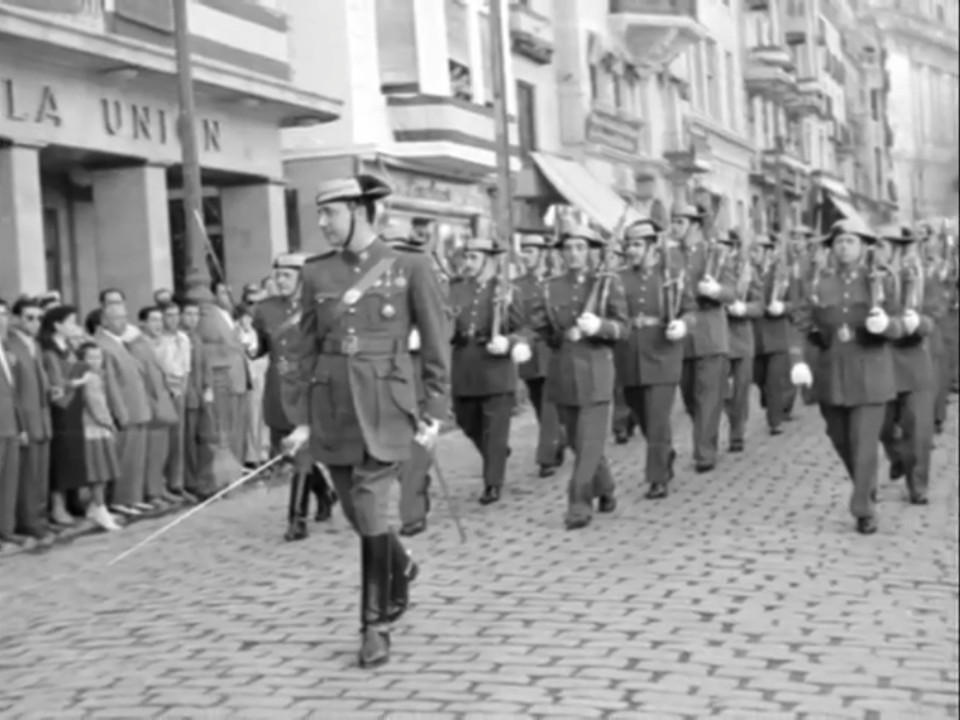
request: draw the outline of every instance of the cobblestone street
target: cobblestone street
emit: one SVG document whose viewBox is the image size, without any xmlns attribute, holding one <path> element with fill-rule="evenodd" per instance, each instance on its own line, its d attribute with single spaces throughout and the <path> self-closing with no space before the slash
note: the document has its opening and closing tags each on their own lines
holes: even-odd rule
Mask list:
<svg viewBox="0 0 960 720">
<path fill-rule="evenodd" d="M 620 508 L 579 533 L 562 530 L 566 473 L 545 481 L 535 476 L 531 450 L 535 427 L 529 414 L 516 419 L 508 488 L 500 505 L 481 509 L 476 455 L 459 433 L 443 439 L 439 455 L 464 516 L 470 542 L 462 546 L 438 491 L 430 531 L 410 543 L 423 568 L 414 590 L 415 606 L 396 629 L 392 664 L 371 673 L 353 668 L 357 637 L 358 546 L 341 516 L 303 543 L 283 544 L 286 487 L 258 487 L 219 504 L 127 561 L 107 569 L 109 560 L 160 526 L 146 522 L 116 535 L 87 537 L 45 555 L 20 555 L 0 562 L 0 718 L 363 718 L 520 717 L 695 718 L 950 718 L 958 715 L 957 423 L 954 405 L 946 434 L 938 438 L 931 506 L 919 509 L 905 503 L 903 484 L 881 480 L 881 529 L 876 537 L 857 536 L 846 508 L 848 485 L 827 443 L 816 408 L 806 408 L 784 436 L 769 438 L 755 416 L 746 455 L 725 457 L 714 475 L 696 476 L 689 467 L 688 422 L 679 419 L 680 472 L 671 498 L 658 503 L 642 500 L 640 440 L 610 449 L 611 464 L 620 486 Z"/>
</svg>

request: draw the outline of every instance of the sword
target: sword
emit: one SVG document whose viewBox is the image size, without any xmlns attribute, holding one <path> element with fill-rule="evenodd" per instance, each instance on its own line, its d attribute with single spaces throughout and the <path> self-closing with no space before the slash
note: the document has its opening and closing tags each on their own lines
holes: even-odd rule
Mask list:
<svg viewBox="0 0 960 720">
<path fill-rule="evenodd" d="M 108 567 L 112 566 L 133 554 L 154 540 L 160 537 L 191 517 L 197 514 L 204 509 L 233 490 L 239 487 L 277 464 L 284 459 L 285 455 L 281 454 L 276 456 L 263 465 L 240 478 L 190 510 L 177 518 L 118 556 L 108 563 Z"/>
<path fill-rule="evenodd" d="M 437 455 L 436 448 L 436 443 L 439 433 L 439 421 L 435 421 L 434 428 L 425 428 L 420 431 L 415 438 L 416 442 L 428 451 L 443 495 L 451 516 L 456 526 L 461 542 L 465 544 L 467 540 L 466 532 L 451 493 Z"/>
</svg>

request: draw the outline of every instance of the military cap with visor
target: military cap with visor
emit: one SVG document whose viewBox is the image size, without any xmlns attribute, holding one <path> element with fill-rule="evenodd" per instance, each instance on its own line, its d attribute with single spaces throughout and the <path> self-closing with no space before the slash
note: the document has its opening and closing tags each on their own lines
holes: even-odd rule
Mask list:
<svg viewBox="0 0 960 720">
<path fill-rule="evenodd" d="M 875 233 L 861 221 L 850 218 L 844 218 L 834 223 L 827 235 L 822 240 L 823 245 L 827 247 L 832 247 L 834 241 L 839 237 L 845 235 L 851 235 L 858 238 L 865 243 L 871 245 L 876 244 L 878 239 Z"/>
<path fill-rule="evenodd" d="M 515 232 L 520 236 L 519 245 L 520 249 L 532 248 L 544 250 L 550 248 L 550 243 L 549 239 L 551 232 L 547 230 L 519 229 Z"/>
<path fill-rule="evenodd" d="M 463 252 L 474 252 L 489 255 L 498 255 L 506 252 L 506 248 L 499 245 L 489 238 L 471 238 L 464 243 Z"/>
<path fill-rule="evenodd" d="M 672 219 L 686 219 L 694 221 L 703 220 L 705 213 L 700 207 L 687 203 L 681 203 L 674 207 L 671 214 Z"/>
<path fill-rule="evenodd" d="M 624 241 L 628 243 L 634 240 L 656 241 L 663 230 L 657 222 L 649 217 L 644 219 L 638 220 L 627 226 L 624 232 Z"/>
<path fill-rule="evenodd" d="M 586 223 L 574 222 L 569 222 L 561 225 L 557 247 L 562 248 L 567 239 L 583 239 L 590 247 L 597 248 L 602 248 L 606 245 L 603 240 L 597 232 Z"/>
<path fill-rule="evenodd" d="M 380 200 L 389 196 L 392 192 L 390 187 L 382 180 L 373 175 L 361 174 L 353 177 L 343 178 L 323 182 L 318 187 L 315 202 L 319 206 L 334 202 L 368 202 Z"/>
</svg>

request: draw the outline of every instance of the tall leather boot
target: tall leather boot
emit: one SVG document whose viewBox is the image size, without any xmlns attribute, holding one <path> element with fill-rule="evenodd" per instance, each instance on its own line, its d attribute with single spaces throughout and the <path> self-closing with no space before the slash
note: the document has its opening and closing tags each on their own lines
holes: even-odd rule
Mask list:
<svg viewBox="0 0 960 720">
<path fill-rule="evenodd" d="M 390 641 L 389 613 L 391 592 L 391 571 L 392 559 L 391 534 L 384 534 L 376 536 L 361 538 L 361 647 L 359 653 L 359 664 L 361 668 L 374 668 L 387 663 L 389 659 Z"/>
<path fill-rule="evenodd" d="M 306 486 L 308 479 L 304 473 L 295 471 L 291 479 L 288 507 L 288 528 L 284 536 L 285 540 L 289 542 L 302 540 L 308 537 L 307 512 L 309 497 Z"/>
<path fill-rule="evenodd" d="M 337 500 L 336 495 L 332 492 L 324 478 L 322 473 L 318 468 L 314 467 L 309 477 L 310 488 L 317 501 L 317 511 L 315 517 L 315 522 L 327 522 L 332 516 L 333 507 Z M 304 515 L 308 514 L 308 508 L 305 508 Z"/>
<path fill-rule="evenodd" d="M 390 603 L 388 612 L 389 622 L 396 622 L 405 613 L 409 606 L 411 583 L 415 581 L 419 573 L 419 567 L 397 537 L 391 533 L 389 537 L 390 541 L 391 563 L 392 565 Z"/>
</svg>

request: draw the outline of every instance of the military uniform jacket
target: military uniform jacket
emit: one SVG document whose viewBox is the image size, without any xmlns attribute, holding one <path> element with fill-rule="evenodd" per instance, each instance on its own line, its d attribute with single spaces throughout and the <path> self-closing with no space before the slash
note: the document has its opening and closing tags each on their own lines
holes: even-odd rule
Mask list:
<svg viewBox="0 0 960 720">
<path fill-rule="evenodd" d="M 502 281 L 498 277 L 482 283 L 473 278 L 455 280 L 451 285 L 450 296 L 454 317 L 454 327 L 452 341 L 452 396 L 457 397 L 483 397 L 501 394 L 511 394 L 516 391 L 518 379 L 516 366 L 509 356 L 492 356 L 485 347 L 493 335 L 494 303 Z M 512 300 L 507 308 L 500 333 L 510 338 L 512 347 L 518 338 L 510 336 L 523 326 L 523 313 L 520 303 Z"/>
<path fill-rule="evenodd" d="M 746 308 L 744 316 L 736 316 L 730 315 L 728 305 L 729 359 L 748 359 L 753 358 L 756 352 L 756 345 L 754 327 L 755 321 L 764 316 L 763 290 L 762 281 L 753 268 L 745 277 L 736 278 L 731 275 L 731 284 L 734 288 L 735 299 L 744 302 Z"/>
<path fill-rule="evenodd" d="M 664 302 L 665 297 L 663 272 L 659 266 L 624 269 L 619 274 L 624 291 L 627 314 L 631 328 L 625 341 L 618 344 L 615 349 L 618 382 L 625 387 L 637 387 L 680 384 L 684 347 L 684 341 L 675 342 L 668 340 L 665 334 L 668 318 L 667 308 Z M 689 287 L 684 285 L 678 316 L 686 322 L 691 330 L 695 319 L 696 304 Z"/>
<path fill-rule="evenodd" d="M 891 342 L 902 336 L 903 330 L 895 305 L 889 300 L 893 295 L 892 283 L 887 283 L 885 309 L 890 318 L 890 325 L 882 337 L 868 333 L 865 325 L 870 309 L 870 279 L 867 269 L 859 268 L 843 274 L 825 270 L 811 288 L 812 294 L 798 312 L 797 323 L 800 334 L 819 349 L 813 369 L 815 398 L 819 403 L 833 406 L 848 407 L 887 403 L 895 397 L 897 388 Z M 802 356 L 802 350 L 795 348 L 791 352 L 796 357 Z"/>
<path fill-rule="evenodd" d="M 612 345 L 627 336 L 628 324 L 626 304 L 621 283 L 617 276 L 610 276 L 605 308 L 598 314 L 603 321 L 599 332 L 594 338 L 570 339 L 568 332 L 575 327 L 597 279 L 590 273 L 569 272 L 545 282 L 545 294 L 536 305 L 531 318 L 531 330 L 544 339 L 552 351 L 546 385 L 546 398 L 557 405 L 575 407 L 611 402 L 613 398 L 615 374 Z"/>
<path fill-rule="evenodd" d="M 937 287 L 931 288 L 924 282 L 924 301 L 918 311 L 920 315 L 920 324 L 916 332 L 907 335 L 905 331 L 903 337 L 893 341 L 892 346 L 897 392 L 904 393 L 934 390 L 937 386 L 934 370 L 934 356 L 932 343 L 938 327 L 933 316 L 928 314 L 928 310 L 935 314 L 937 310 L 930 296 L 930 290 L 936 291 Z"/>
<path fill-rule="evenodd" d="M 258 304 L 253 323 L 260 339 L 260 352 L 269 357 L 269 364 L 266 372 L 263 399 L 264 422 L 270 429 L 287 433 L 293 430 L 296 426 L 307 422 L 307 418 L 299 414 L 304 408 L 298 397 L 300 391 L 299 384 L 298 359 L 300 354 L 300 298 L 271 297 Z"/>
<path fill-rule="evenodd" d="M 542 299 L 545 279 L 536 273 L 529 273 L 516 280 L 515 285 L 523 309 L 525 325 L 529 325 L 533 310 Z M 550 354 L 550 348 L 539 336 L 535 336 L 531 343 L 532 358 L 518 367 L 519 377 L 524 380 L 546 379 L 549 370 Z"/>
<path fill-rule="evenodd" d="M 774 272 L 759 278 L 763 303 L 762 314 L 754 323 L 755 350 L 757 355 L 766 355 L 782 353 L 788 353 L 794 343 L 793 318 L 802 289 L 799 277 L 792 274 L 786 291 L 781 299 L 784 307 L 784 314 L 778 317 L 768 314 L 767 308 L 772 297 L 773 286 L 775 281 Z"/>
<path fill-rule="evenodd" d="M 727 277 L 716 278 L 721 285 L 721 292 L 717 300 L 697 296 L 697 286 L 703 278 L 708 260 L 708 244 L 704 242 L 685 252 L 686 260 L 686 282 L 696 297 L 697 307 L 696 320 L 685 342 L 685 357 L 689 359 L 728 354 L 730 350 L 729 327 L 725 306 L 734 301 L 734 290 Z"/>
<path fill-rule="evenodd" d="M 361 253 L 333 252 L 311 259 L 302 270 L 300 380 L 312 433 L 311 451 L 315 460 L 330 465 L 359 465 L 368 456 L 387 463 L 407 461 L 421 411 L 418 405 L 413 362 L 408 347 L 411 329 L 418 329 L 424 393 L 422 411 L 434 419 L 445 419 L 449 411 L 449 344 L 442 292 L 427 256 L 398 252 L 377 239 Z M 390 265 L 374 286 L 357 296 L 358 285 L 383 263 Z"/>
</svg>

